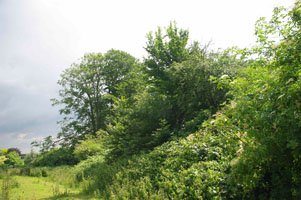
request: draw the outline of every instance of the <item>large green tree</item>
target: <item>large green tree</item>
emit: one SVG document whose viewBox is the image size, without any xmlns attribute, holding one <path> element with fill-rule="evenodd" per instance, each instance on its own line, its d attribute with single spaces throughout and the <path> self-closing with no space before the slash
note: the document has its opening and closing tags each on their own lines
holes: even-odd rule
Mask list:
<svg viewBox="0 0 301 200">
<path fill-rule="evenodd" d="M 61 87 L 59 93 L 60 99 L 53 99 L 53 104 L 62 106 L 59 113 L 65 117 L 60 122 L 62 126 L 61 132 L 59 133 L 58 137 L 70 144 L 74 144 L 78 139 L 80 137 L 86 134 L 91 134 L 95 135 L 99 129 L 105 129 L 106 122 L 111 112 L 110 110 L 114 98 L 118 98 L 119 96 L 118 88 L 121 83 L 128 80 L 128 76 L 134 69 L 138 65 L 136 59 L 127 53 L 122 51 L 114 50 L 110 50 L 106 54 L 94 53 L 87 54 L 82 58 L 78 64 L 76 63 L 62 73 L 61 78 L 58 83 Z"/>
<path fill-rule="evenodd" d="M 20 156 L 16 151 L 12 151 L 12 152 L 6 154 L 5 156 L 7 159 L 3 162 L 10 167 L 20 167 L 24 165 L 24 162 Z"/>
<path fill-rule="evenodd" d="M 175 22 L 171 22 L 169 26 L 165 30 L 165 32 L 162 32 L 162 28 L 158 27 L 158 29 L 153 35 L 153 32 L 149 32 L 147 35 L 147 41 L 145 49 L 149 56 L 145 59 L 145 63 L 148 69 L 148 73 L 157 81 L 166 80 L 165 70 L 169 68 L 172 63 L 177 62 L 181 62 L 187 59 L 189 52 L 187 47 L 189 36 L 188 30 L 180 29 L 177 27 Z"/>
</svg>

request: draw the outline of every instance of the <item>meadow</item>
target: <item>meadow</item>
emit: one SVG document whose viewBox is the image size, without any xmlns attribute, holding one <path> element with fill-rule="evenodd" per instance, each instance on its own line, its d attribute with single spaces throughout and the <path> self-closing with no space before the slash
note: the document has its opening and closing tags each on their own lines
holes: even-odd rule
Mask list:
<svg viewBox="0 0 301 200">
<path fill-rule="evenodd" d="M 1 193 L 0 199 L 3 200 L 64 200 L 75 199 L 73 200 L 85 199 L 90 200 L 97 199 L 92 195 L 83 194 L 79 188 L 71 184 L 71 181 L 67 170 L 71 167 L 58 167 L 53 169 L 39 168 L 31 169 L 32 173 L 27 175 L 23 173 L 28 169 L 16 169 L 2 170 L 0 173 L 0 181 Z"/>
</svg>

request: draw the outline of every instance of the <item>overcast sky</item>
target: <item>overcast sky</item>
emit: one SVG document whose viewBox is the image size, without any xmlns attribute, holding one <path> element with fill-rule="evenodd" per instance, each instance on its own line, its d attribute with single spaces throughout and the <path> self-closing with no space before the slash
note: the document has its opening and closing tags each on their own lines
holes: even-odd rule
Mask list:
<svg viewBox="0 0 301 200">
<path fill-rule="evenodd" d="M 140 59 L 146 55 L 143 48 L 146 42 L 145 35 L 150 31 L 155 31 L 158 26 L 165 27 L 173 20 L 177 21 L 178 27 L 189 29 L 191 41 L 195 40 L 205 43 L 211 40 L 214 48 L 225 48 L 233 46 L 246 47 L 254 44 L 254 24 L 259 17 L 266 16 L 271 16 L 273 7 L 281 5 L 288 7 L 292 7 L 294 0 L 188 0 L 184 1 L 174 0 L 109 0 L 24 0 L 0 0 L 0 149 L 12 147 L 17 147 L 26 153 L 30 151 L 30 142 L 51 135 L 55 136 L 59 129 L 56 122 L 60 117 L 57 108 L 51 106 L 50 98 L 56 97 L 59 89 L 56 83 L 62 70 L 68 67 L 86 53 L 91 52 L 100 52 L 104 53 L 111 48 L 123 50 Z"/>
</svg>

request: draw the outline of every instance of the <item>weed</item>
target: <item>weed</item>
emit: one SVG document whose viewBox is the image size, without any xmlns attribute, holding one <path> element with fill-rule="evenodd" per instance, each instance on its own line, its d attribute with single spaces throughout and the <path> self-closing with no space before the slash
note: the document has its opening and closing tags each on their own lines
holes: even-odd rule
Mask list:
<svg viewBox="0 0 301 200">
<path fill-rule="evenodd" d="M 14 179 L 10 176 L 9 175 L 7 172 L 6 174 L 3 178 L 1 190 L 2 190 L 1 195 L 1 200 L 9 200 L 10 198 L 11 191 L 14 187 L 15 188 L 19 187 L 19 183 Z"/>
<path fill-rule="evenodd" d="M 60 194 L 60 186 L 57 184 L 56 184 L 52 186 L 53 196 L 59 196 Z"/>
</svg>

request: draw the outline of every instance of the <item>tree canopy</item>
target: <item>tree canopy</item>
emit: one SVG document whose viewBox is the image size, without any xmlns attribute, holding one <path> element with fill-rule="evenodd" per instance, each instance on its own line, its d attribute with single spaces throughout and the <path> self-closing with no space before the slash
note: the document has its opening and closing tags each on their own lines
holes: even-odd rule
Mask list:
<svg viewBox="0 0 301 200">
<path fill-rule="evenodd" d="M 82 136 L 86 134 L 91 134 L 95 135 L 99 129 L 105 129 L 105 128 L 112 104 L 115 97 L 119 97 L 118 87 L 124 82 L 128 81 L 131 73 L 137 65 L 136 59 L 130 55 L 122 51 L 114 50 L 110 50 L 105 54 L 97 53 L 86 54 L 80 61 L 80 63 L 76 63 L 62 73 L 61 78 L 58 83 L 62 88 L 59 92 L 60 99 L 53 99 L 53 105 L 62 105 L 60 112 L 64 117 L 60 123 L 62 127 L 61 131 L 58 135 L 63 141 L 70 144 L 74 144 Z"/>
</svg>

